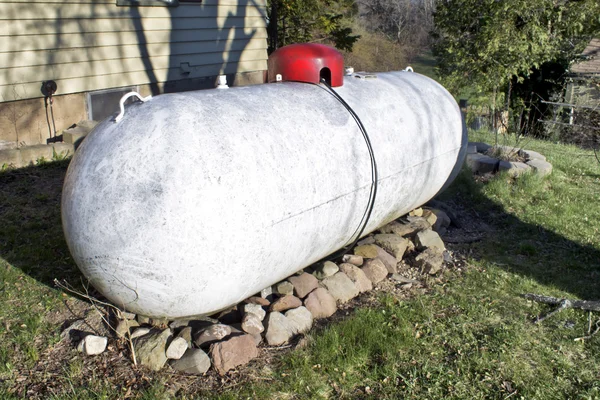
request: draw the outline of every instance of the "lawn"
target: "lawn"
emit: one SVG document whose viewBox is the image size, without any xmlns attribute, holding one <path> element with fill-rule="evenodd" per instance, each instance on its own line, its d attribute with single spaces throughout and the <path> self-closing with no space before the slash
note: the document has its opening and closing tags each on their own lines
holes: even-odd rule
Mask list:
<svg viewBox="0 0 600 400">
<path fill-rule="evenodd" d="M 381 290 L 369 307 L 354 308 L 346 315 L 309 333 L 303 347 L 292 350 L 263 350 L 270 361 L 258 360 L 223 379 L 217 387 L 204 385 L 202 379 L 188 378 L 167 372 L 154 373 L 130 367 L 118 343 L 112 344 L 113 350 L 90 361 L 60 341 L 60 328 L 69 310 L 84 310 L 83 302 L 53 287 L 54 277 L 78 284 L 80 277 L 68 254 L 60 225 L 60 188 L 67 164 L 66 160 L 0 173 L 0 371 L 0 399 L 38 396 L 48 398 L 261 398 L 286 399 L 343 398 L 454 399 L 593 399 L 600 398 L 600 334 L 588 340 L 573 340 L 587 334 L 589 319 L 594 323 L 600 316 L 574 310 L 566 310 L 539 324 L 531 323 L 535 316 L 548 311 L 548 307 L 524 299 L 521 294 L 534 293 L 577 299 L 600 300 L 600 166 L 590 150 L 528 139 L 525 147 L 545 154 L 555 169 L 550 177 L 525 176 L 516 180 L 502 174 L 489 182 L 476 181 L 465 171 L 442 197 L 473 232 L 482 234 L 481 241 L 448 245 L 454 253 L 466 259 L 467 267 L 447 269 L 441 279 L 428 281 L 427 290 L 413 289 L 408 299 Z M 494 141 L 490 134 L 471 133 L 471 140 Z"/>
</svg>

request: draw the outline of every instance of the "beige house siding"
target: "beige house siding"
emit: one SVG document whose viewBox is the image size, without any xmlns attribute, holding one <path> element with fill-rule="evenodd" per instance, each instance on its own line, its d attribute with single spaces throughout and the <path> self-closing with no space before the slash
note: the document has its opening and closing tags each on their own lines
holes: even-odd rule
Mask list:
<svg viewBox="0 0 600 400">
<path fill-rule="evenodd" d="M 57 95 L 136 85 L 159 84 L 170 81 L 267 70 L 265 0 L 205 0 L 200 3 L 181 3 L 176 7 L 118 7 L 115 0 L 33 0 L 0 0 L 0 102 L 43 97 L 40 90 L 42 81 L 53 79 L 58 83 Z"/>
</svg>

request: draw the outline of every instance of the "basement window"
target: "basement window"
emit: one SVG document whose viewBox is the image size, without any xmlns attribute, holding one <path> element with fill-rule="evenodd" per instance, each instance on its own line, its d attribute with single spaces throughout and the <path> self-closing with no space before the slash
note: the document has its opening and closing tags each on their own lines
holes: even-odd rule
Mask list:
<svg viewBox="0 0 600 400">
<path fill-rule="evenodd" d="M 129 92 L 134 91 L 138 92 L 138 86 L 130 87 L 111 89 L 101 90 L 87 93 L 87 103 L 88 119 L 96 121 L 101 121 L 112 115 L 119 110 L 119 102 L 122 97 Z M 127 104 L 134 101 L 134 99 L 128 99 Z"/>
</svg>

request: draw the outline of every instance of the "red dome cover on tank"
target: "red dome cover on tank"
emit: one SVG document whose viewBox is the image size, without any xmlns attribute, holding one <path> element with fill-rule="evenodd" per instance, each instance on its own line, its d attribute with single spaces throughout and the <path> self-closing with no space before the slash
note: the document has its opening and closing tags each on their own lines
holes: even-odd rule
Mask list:
<svg viewBox="0 0 600 400">
<path fill-rule="evenodd" d="M 277 75 L 281 75 L 283 81 L 292 81 L 313 83 L 318 84 L 323 77 L 332 87 L 338 87 L 343 85 L 344 66 L 344 60 L 342 54 L 334 48 L 326 45 L 313 43 L 306 44 L 295 44 L 282 47 L 277 50 L 270 55 L 268 61 L 268 81 L 273 82 L 277 81 Z"/>
</svg>

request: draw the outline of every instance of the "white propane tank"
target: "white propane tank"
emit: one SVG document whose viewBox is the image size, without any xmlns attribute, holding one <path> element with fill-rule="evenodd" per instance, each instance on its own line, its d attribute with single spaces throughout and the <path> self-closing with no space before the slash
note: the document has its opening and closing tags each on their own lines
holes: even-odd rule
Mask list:
<svg viewBox="0 0 600 400">
<path fill-rule="evenodd" d="M 349 244 L 367 208 L 371 186 L 371 161 L 360 129 L 346 108 L 323 85 L 283 82 L 221 90 L 209 90 L 162 95 L 126 106 L 122 119 L 109 118 L 98 125 L 86 138 L 72 159 L 64 184 L 62 200 L 62 218 L 66 240 L 77 265 L 89 281 L 111 302 L 132 312 L 152 317 L 176 318 L 211 314 L 231 306 Z M 422 75 L 403 71 L 377 74 L 375 79 L 357 79 L 356 75 L 344 77 L 344 86 L 335 89 L 361 119 L 371 140 L 379 174 L 377 194 L 365 235 L 430 200 L 461 168 L 466 147 L 466 136 L 458 104 L 441 85 Z"/>
</svg>

